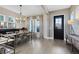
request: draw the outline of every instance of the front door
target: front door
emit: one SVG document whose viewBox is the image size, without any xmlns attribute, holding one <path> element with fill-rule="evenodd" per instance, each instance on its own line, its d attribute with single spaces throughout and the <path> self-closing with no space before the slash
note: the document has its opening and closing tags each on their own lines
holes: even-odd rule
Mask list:
<svg viewBox="0 0 79 59">
<path fill-rule="evenodd" d="M 60 15 L 58 16 L 54 16 L 54 39 L 59 39 L 63 40 L 64 38 L 64 15 Z"/>
</svg>

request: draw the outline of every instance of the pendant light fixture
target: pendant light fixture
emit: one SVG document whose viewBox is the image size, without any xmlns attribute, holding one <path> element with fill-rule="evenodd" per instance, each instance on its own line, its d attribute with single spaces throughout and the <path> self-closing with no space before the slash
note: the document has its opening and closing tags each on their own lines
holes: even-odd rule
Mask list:
<svg viewBox="0 0 79 59">
<path fill-rule="evenodd" d="M 19 13 L 18 17 L 16 17 L 16 20 L 21 20 L 22 18 L 22 5 L 18 5 L 19 9 L 18 7 L 19 11 L 18 9 Z"/>
<path fill-rule="evenodd" d="M 22 5 L 19 5 L 20 9 L 19 18 L 21 22 L 22 19 Z"/>
<path fill-rule="evenodd" d="M 22 5 L 19 5 L 19 25 L 20 27 L 18 28 L 22 28 Z"/>
</svg>

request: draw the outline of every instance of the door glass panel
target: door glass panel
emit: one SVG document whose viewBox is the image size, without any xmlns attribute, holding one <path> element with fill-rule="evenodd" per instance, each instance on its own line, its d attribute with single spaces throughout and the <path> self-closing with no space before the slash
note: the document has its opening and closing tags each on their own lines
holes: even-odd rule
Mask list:
<svg viewBox="0 0 79 59">
<path fill-rule="evenodd" d="M 55 19 L 56 21 L 55 25 L 57 29 L 62 29 L 62 18 L 57 18 Z"/>
</svg>

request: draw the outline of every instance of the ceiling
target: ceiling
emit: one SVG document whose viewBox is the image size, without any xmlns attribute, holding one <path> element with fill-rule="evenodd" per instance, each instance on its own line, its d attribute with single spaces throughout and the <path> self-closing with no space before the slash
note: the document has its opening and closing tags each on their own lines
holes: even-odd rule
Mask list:
<svg viewBox="0 0 79 59">
<path fill-rule="evenodd" d="M 69 8 L 71 6 L 69 5 L 23 5 L 22 8 L 22 14 L 26 16 L 27 16 L 40 15 L 44 13 L 46 13 L 52 11 L 63 9 Z M 14 12 L 19 13 L 20 11 L 20 9 L 18 5 L 1 5 L 1 7 L 5 8 Z"/>
</svg>

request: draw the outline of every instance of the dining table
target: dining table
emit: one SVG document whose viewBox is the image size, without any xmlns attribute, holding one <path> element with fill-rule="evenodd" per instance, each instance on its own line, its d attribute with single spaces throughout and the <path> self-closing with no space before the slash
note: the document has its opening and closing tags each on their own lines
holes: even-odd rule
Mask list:
<svg viewBox="0 0 79 59">
<path fill-rule="evenodd" d="M 28 35 L 26 36 L 28 36 L 32 35 L 28 32 L 17 32 L 19 33 L 14 33 L 2 34 L 0 37 L 0 45 L 3 44 L 14 41 L 16 41 L 16 36 L 21 34 L 25 34 L 24 33 Z M 14 54 L 15 52 L 15 47 L 16 47 L 14 42 Z M 12 37 L 14 38 L 11 38 Z"/>
<path fill-rule="evenodd" d="M 7 40 L 9 42 L 15 40 L 15 38 L 16 35 L 25 34 L 23 33 L 27 34 L 28 36 L 32 35 L 28 32 L 29 33 L 26 32 L 22 33 L 24 32 L 17 32 L 19 33 L 15 33 L 5 34 L 1 35 L 0 40 L 0 45 L 2 41 L 3 43 L 3 40 L 5 44 Z M 10 37 L 14 37 L 14 38 L 8 38 Z"/>
</svg>

